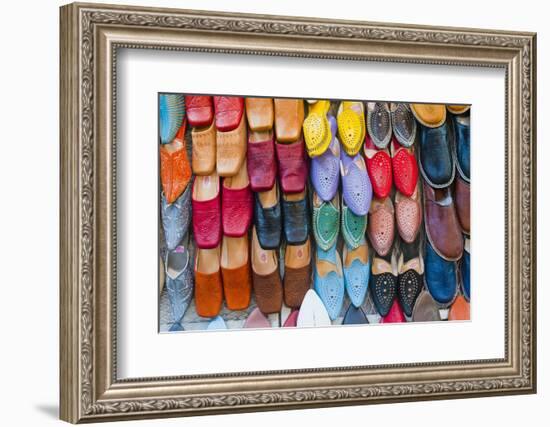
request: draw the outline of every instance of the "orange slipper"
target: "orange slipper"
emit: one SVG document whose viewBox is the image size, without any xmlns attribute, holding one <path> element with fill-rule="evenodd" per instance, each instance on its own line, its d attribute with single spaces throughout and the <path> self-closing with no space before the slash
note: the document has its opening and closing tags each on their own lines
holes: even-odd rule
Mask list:
<svg viewBox="0 0 550 427">
<path fill-rule="evenodd" d="M 455 300 L 450 308 L 448 318 L 449 321 L 458 320 L 470 320 L 470 305 L 461 294 Z"/>
<path fill-rule="evenodd" d="M 175 138 L 171 143 L 160 145 L 160 164 L 161 182 L 163 191 L 168 203 L 171 204 L 182 194 L 190 180 L 192 173 L 187 154 L 185 139 L 185 125 L 182 125 Z"/>
<path fill-rule="evenodd" d="M 220 312 L 223 300 L 222 279 L 220 269 L 220 246 L 213 249 L 197 249 L 195 265 L 195 304 L 197 314 L 202 317 L 215 317 Z"/>
<path fill-rule="evenodd" d="M 222 244 L 221 265 L 224 292 L 227 307 L 231 310 L 242 310 L 247 308 L 250 304 L 252 284 L 251 278 L 248 242 L 248 235 L 236 238 L 224 236 Z"/>
<path fill-rule="evenodd" d="M 274 116 L 273 98 L 245 98 L 246 115 L 248 121 L 248 125 L 252 131 L 258 132 L 271 130 L 273 126 Z"/>
</svg>

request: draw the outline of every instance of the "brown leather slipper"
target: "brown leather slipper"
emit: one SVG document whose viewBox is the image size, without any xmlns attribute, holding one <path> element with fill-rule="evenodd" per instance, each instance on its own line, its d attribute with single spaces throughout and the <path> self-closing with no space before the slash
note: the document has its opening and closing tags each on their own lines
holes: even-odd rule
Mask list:
<svg viewBox="0 0 550 427">
<path fill-rule="evenodd" d="M 274 101 L 275 113 L 275 128 L 277 141 L 284 143 L 291 143 L 296 141 L 300 138 L 304 116 L 304 101 L 300 99 L 280 99 L 276 98 Z"/>
<path fill-rule="evenodd" d="M 247 143 L 246 138 L 247 134 L 244 114 L 237 128 L 233 130 L 224 132 L 216 130 L 216 163 L 218 175 L 225 177 L 236 175 L 241 167 L 246 156 L 246 149 Z"/>
<path fill-rule="evenodd" d="M 222 279 L 220 269 L 220 246 L 213 249 L 197 249 L 195 265 L 195 299 L 196 311 L 199 316 L 206 317 L 215 317 L 220 311 L 222 305 L 223 299 Z"/>
<path fill-rule="evenodd" d="M 293 308 L 299 308 L 306 293 L 310 289 L 311 283 L 311 254 L 310 239 L 308 238 L 305 244 L 299 245 L 287 245 L 286 249 L 285 258 L 284 289 L 284 301 L 287 306 Z"/>
<path fill-rule="evenodd" d="M 249 127 L 253 131 L 264 131 L 271 130 L 273 126 L 274 116 L 273 98 L 246 98 L 245 101 L 246 113 Z"/>
<path fill-rule="evenodd" d="M 221 267 L 224 293 L 227 307 L 231 310 L 242 310 L 248 307 L 250 303 L 252 282 L 251 284 L 250 265 L 248 247 L 248 237 L 246 234 L 242 237 L 232 237 L 224 236 L 222 244 Z"/>
<path fill-rule="evenodd" d="M 196 128 L 192 129 L 192 167 L 194 175 L 209 175 L 215 171 L 216 167 L 216 130 L 213 121 L 208 127 Z"/>
<path fill-rule="evenodd" d="M 280 277 L 277 251 L 273 250 L 264 250 L 259 243 L 255 227 L 254 226 L 252 233 L 251 255 L 252 261 L 252 274 L 254 291 L 257 304 L 259 309 L 265 314 L 276 313 L 281 310 L 283 297 L 283 291 Z"/>
</svg>

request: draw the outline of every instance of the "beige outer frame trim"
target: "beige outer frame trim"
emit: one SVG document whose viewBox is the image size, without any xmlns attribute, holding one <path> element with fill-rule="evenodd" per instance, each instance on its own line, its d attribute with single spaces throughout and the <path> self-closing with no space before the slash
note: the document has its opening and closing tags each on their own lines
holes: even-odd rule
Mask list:
<svg viewBox="0 0 550 427">
<path fill-rule="evenodd" d="M 270 16 L 89 4 L 73 4 L 61 7 L 60 68 L 61 199 L 60 204 L 60 418 L 72 423 L 137 418 L 145 418 L 450 398 L 536 392 L 536 113 L 536 34 L 528 33 Z M 147 378 L 128 381 L 116 380 L 116 207 L 115 106 L 116 49 L 122 47 L 325 58 L 500 67 L 506 69 L 506 170 L 505 255 L 506 330 L 505 359 L 367 367 L 320 369 L 166 378 Z"/>
</svg>

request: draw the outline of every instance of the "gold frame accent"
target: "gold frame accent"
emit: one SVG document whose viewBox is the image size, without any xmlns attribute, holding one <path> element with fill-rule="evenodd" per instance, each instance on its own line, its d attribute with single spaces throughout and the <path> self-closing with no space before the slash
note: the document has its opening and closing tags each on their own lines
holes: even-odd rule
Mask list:
<svg viewBox="0 0 550 427">
<path fill-rule="evenodd" d="M 60 231 L 60 348 L 61 418 L 71 423 L 97 421 L 360 404 L 536 392 L 536 34 L 532 33 L 361 22 L 77 3 L 61 7 L 61 54 L 60 101 L 61 170 Z M 344 368 L 317 369 L 126 380 L 116 380 L 116 342 L 115 327 L 116 305 L 116 195 L 115 118 L 117 48 L 159 49 L 358 60 L 505 68 L 506 75 L 506 167 L 505 258 L 506 334 L 504 359 Z"/>
</svg>

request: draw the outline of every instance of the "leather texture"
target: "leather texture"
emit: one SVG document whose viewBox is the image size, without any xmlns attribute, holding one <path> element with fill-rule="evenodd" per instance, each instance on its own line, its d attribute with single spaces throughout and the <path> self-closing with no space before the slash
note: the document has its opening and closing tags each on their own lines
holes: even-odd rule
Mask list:
<svg viewBox="0 0 550 427">
<path fill-rule="evenodd" d="M 277 167 L 275 157 L 275 149 L 273 138 L 269 140 L 257 142 L 248 142 L 247 153 L 247 166 L 249 179 L 252 191 L 256 192 L 267 191 L 272 188 L 275 183 L 277 171 Z"/>
<path fill-rule="evenodd" d="M 439 309 L 436 303 L 429 293 L 425 288 L 420 294 L 417 299 L 413 310 L 412 319 L 413 322 L 424 322 L 441 321 Z"/>
<path fill-rule="evenodd" d="M 305 243 L 309 236 L 309 218 L 310 218 L 307 195 L 303 199 L 296 201 L 288 201 L 283 198 L 282 203 L 282 207 L 284 226 L 284 232 L 287 244 L 294 245 L 299 245 Z"/>
<path fill-rule="evenodd" d="M 221 267 L 223 286 L 226 304 L 228 309 L 233 310 L 244 310 L 249 306 L 251 297 L 252 284 L 249 258 L 246 264 L 235 268 L 227 268 Z"/>
<path fill-rule="evenodd" d="M 367 232 L 370 242 L 377 253 L 382 256 L 387 255 L 391 250 L 395 234 L 394 208 L 390 197 L 383 199 L 374 199 L 370 209 Z"/>
<path fill-rule="evenodd" d="M 170 250 L 174 250 L 180 243 L 182 239 L 187 232 L 189 227 L 192 215 L 191 202 L 191 193 L 192 185 L 188 185 L 184 192 L 174 203 L 170 204 L 168 203 L 164 194 L 161 194 L 161 217 L 166 246 Z"/>
<path fill-rule="evenodd" d="M 401 238 L 407 243 L 412 243 L 418 235 L 420 231 L 423 217 L 422 212 L 422 206 L 420 192 L 420 184 L 418 183 L 415 191 L 411 197 L 404 197 L 401 193 L 397 193 L 395 199 L 395 215 L 398 232 Z"/>
<path fill-rule="evenodd" d="M 465 181 L 460 178 L 462 177 L 458 177 L 455 179 L 454 194 L 456 205 L 456 211 L 459 222 L 463 233 L 469 235 L 470 233 L 470 184 Z"/>
<path fill-rule="evenodd" d="M 262 206 L 258 195 L 255 195 L 254 214 L 254 219 L 259 242 L 261 247 L 264 249 L 278 249 L 281 243 L 282 225 L 282 219 L 280 199 L 275 206 L 264 208 Z"/>
<path fill-rule="evenodd" d="M 203 127 L 210 126 L 213 122 L 214 115 L 212 97 L 210 96 L 185 96 L 185 104 L 187 119 L 190 126 L 197 127 Z"/>
<path fill-rule="evenodd" d="M 235 130 L 243 120 L 242 120 L 244 109 L 244 98 L 240 97 L 226 96 L 214 96 L 213 98 L 215 113 L 215 122 L 217 130 L 221 132 L 227 132 Z"/>
<path fill-rule="evenodd" d="M 392 161 L 387 151 L 388 150 L 381 150 L 376 147 L 368 135 L 366 136 L 364 149 L 365 151 L 365 158 L 367 169 L 375 196 L 379 198 L 384 198 L 390 195 L 393 180 L 392 165 Z M 373 155 L 367 155 L 367 150 L 377 150 Z"/>
<path fill-rule="evenodd" d="M 271 324 L 265 315 L 256 307 L 249 315 L 245 321 L 243 328 L 253 328 L 257 329 L 262 328 L 271 328 Z"/>
<path fill-rule="evenodd" d="M 431 244 L 440 256 L 450 261 L 457 261 L 462 255 L 463 247 L 463 239 L 461 229 L 456 212 L 454 202 L 452 199 L 449 189 L 439 190 L 441 194 L 437 195 L 434 190 L 424 182 L 423 186 L 424 192 L 424 210 L 426 233 Z"/>
<path fill-rule="evenodd" d="M 424 178 L 432 187 L 439 188 L 447 187 L 452 183 L 455 173 L 454 161 L 452 153 L 451 141 L 451 137 L 448 125 L 446 123 L 436 128 L 429 128 L 421 125 L 419 144 L 420 150 L 420 166 L 421 172 Z"/>
<path fill-rule="evenodd" d="M 321 199 L 325 201 L 329 201 L 333 199 L 338 190 L 340 179 L 340 172 L 339 163 L 341 146 L 336 136 L 336 120 L 330 115 L 329 120 L 333 137 L 327 150 L 319 156 L 312 158 L 311 163 L 311 182 L 315 190 Z"/>
<path fill-rule="evenodd" d="M 297 193 L 301 192 L 305 189 L 308 175 L 308 165 L 305 152 L 303 139 L 299 138 L 296 142 L 289 144 L 275 143 L 276 151 L 278 162 L 280 182 L 282 189 L 284 193 Z"/>
<path fill-rule="evenodd" d="M 165 263 L 165 286 L 169 299 L 175 328 L 170 330 L 183 330 L 181 324 L 184 315 L 192 299 L 194 287 L 193 275 L 189 252 L 184 246 L 179 246 L 173 251 L 169 251 L 166 256 Z"/>
<path fill-rule="evenodd" d="M 334 246 L 327 251 L 323 251 L 320 247 L 317 247 L 316 256 L 316 262 L 314 266 L 314 288 L 325 306 L 331 320 L 336 319 L 340 314 L 343 304 L 345 292 L 345 288 L 341 260 L 335 246 Z M 330 263 L 330 270 L 324 274 L 319 271 L 319 262 Z"/>
<path fill-rule="evenodd" d="M 352 249 L 358 248 L 364 238 L 367 227 L 367 216 L 354 214 L 352 210 L 348 208 L 344 201 L 342 201 L 341 216 L 342 220 L 341 229 L 344 242 Z"/>
<path fill-rule="evenodd" d="M 212 249 L 219 245 L 222 236 L 221 215 L 221 200 L 219 191 L 216 196 L 212 199 L 204 201 L 199 201 L 192 198 L 192 208 L 193 210 L 192 221 L 194 237 L 197 247 L 204 249 Z"/>
<path fill-rule="evenodd" d="M 381 319 L 380 323 L 398 323 L 407 322 L 405 317 L 402 309 L 400 305 L 396 299 L 394 301 L 387 315 L 386 315 Z"/>
<path fill-rule="evenodd" d="M 245 100 L 246 112 L 248 125 L 252 131 L 266 131 L 273 128 L 274 116 L 274 107 L 272 98 L 257 98 L 247 97 Z"/>
<path fill-rule="evenodd" d="M 244 117 L 238 126 L 232 130 L 223 132 L 218 129 L 216 136 L 216 164 L 218 176 L 227 177 L 236 175 L 240 169 L 246 157 L 247 145 L 247 134 Z"/>
<path fill-rule="evenodd" d="M 183 192 L 190 180 L 192 175 L 191 169 L 188 158 L 185 143 L 178 151 L 169 152 L 164 144 L 160 146 L 160 171 L 162 188 L 168 203 L 173 203 Z"/>
<path fill-rule="evenodd" d="M 351 303 L 344 316 L 342 324 L 347 325 L 368 324 L 369 323 L 365 314 L 361 307 L 356 307 Z"/>
<path fill-rule="evenodd" d="M 465 321 L 470 320 L 470 305 L 462 295 L 458 295 L 450 308 L 448 318 L 449 321 Z"/>
<path fill-rule="evenodd" d="M 388 147 L 392 133 L 392 127 L 390 111 L 387 103 L 383 102 L 369 102 L 367 105 L 367 128 L 369 135 L 376 146 L 382 149 Z"/>
<path fill-rule="evenodd" d="M 257 273 L 252 269 L 253 288 L 256 302 L 261 312 L 266 314 L 277 313 L 281 310 L 283 298 L 283 289 L 278 267 L 274 271 L 266 275 L 261 275 Z"/>
<path fill-rule="evenodd" d="M 210 274 L 206 274 L 195 270 L 195 308 L 198 315 L 202 317 L 214 317 L 218 315 L 221 309 L 223 301 L 223 290 L 222 279 L 220 270 L 218 270 L 214 273 Z"/>
<path fill-rule="evenodd" d="M 253 212 L 253 197 L 250 189 L 250 185 L 240 189 L 233 189 L 222 185 L 222 227 L 224 235 L 232 237 L 240 237 L 247 233 L 252 222 Z"/>
<path fill-rule="evenodd" d="M 208 127 L 202 128 L 193 128 L 191 132 L 192 144 L 192 165 L 193 173 L 197 175 L 210 175 L 216 170 L 216 131 L 213 121 Z"/>
<path fill-rule="evenodd" d="M 284 302 L 288 307 L 295 308 L 299 308 L 306 293 L 311 288 L 311 262 L 305 266 L 300 268 L 292 268 L 285 265 L 283 284 L 284 290 Z"/>
<path fill-rule="evenodd" d="M 313 205 L 313 232 L 317 245 L 324 250 L 327 250 L 335 244 L 338 236 L 340 221 L 340 206 L 338 194 L 332 201 L 326 202 L 319 200 L 321 202 L 319 206 Z"/>
<path fill-rule="evenodd" d="M 358 154 L 353 157 L 348 156 L 343 150 L 341 156 L 342 195 L 347 206 L 357 215 L 366 215 L 369 211 L 372 199 L 373 190 L 363 157 Z"/>
<path fill-rule="evenodd" d="M 304 101 L 299 99 L 279 99 L 274 99 L 275 121 L 275 128 L 277 141 L 281 143 L 291 143 L 297 141 L 300 137 L 302 130 L 302 125 L 304 121 Z"/>
<path fill-rule="evenodd" d="M 450 305 L 455 297 L 457 290 L 457 285 L 456 268 L 455 263 L 444 259 L 437 254 L 428 241 L 425 246 L 425 282 L 430 293 L 436 302 L 441 305 L 446 307 Z"/>
<path fill-rule="evenodd" d="M 185 100 L 183 95 L 177 94 L 161 94 L 159 97 L 159 131 L 161 144 L 171 143 L 174 139 L 177 133 L 180 128 L 185 117 Z"/>
<path fill-rule="evenodd" d="M 393 103 L 390 109 L 393 134 L 401 145 L 405 147 L 408 147 L 412 146 L 416 138 L 417 130 L 417 124 L 408 104 L 404 103 Z"/>
<path fill-rule="evenodd" d="M 457 166 L 460 175 L 465 181 L 469 182 L 470 178 L 470 132 L 469 117 L 455 116 L 453 118 L 455 143 Z"/>
<path fill-rule="evenodd" d="M 393 142 L 394 152 L 392 158 L 393 181 L 397 190 L 409 198 L 414 193 L 418 179 L 418 168 L 417 161 L 412 148 L 401 147 L 395 139 Z"/>
</svg>

